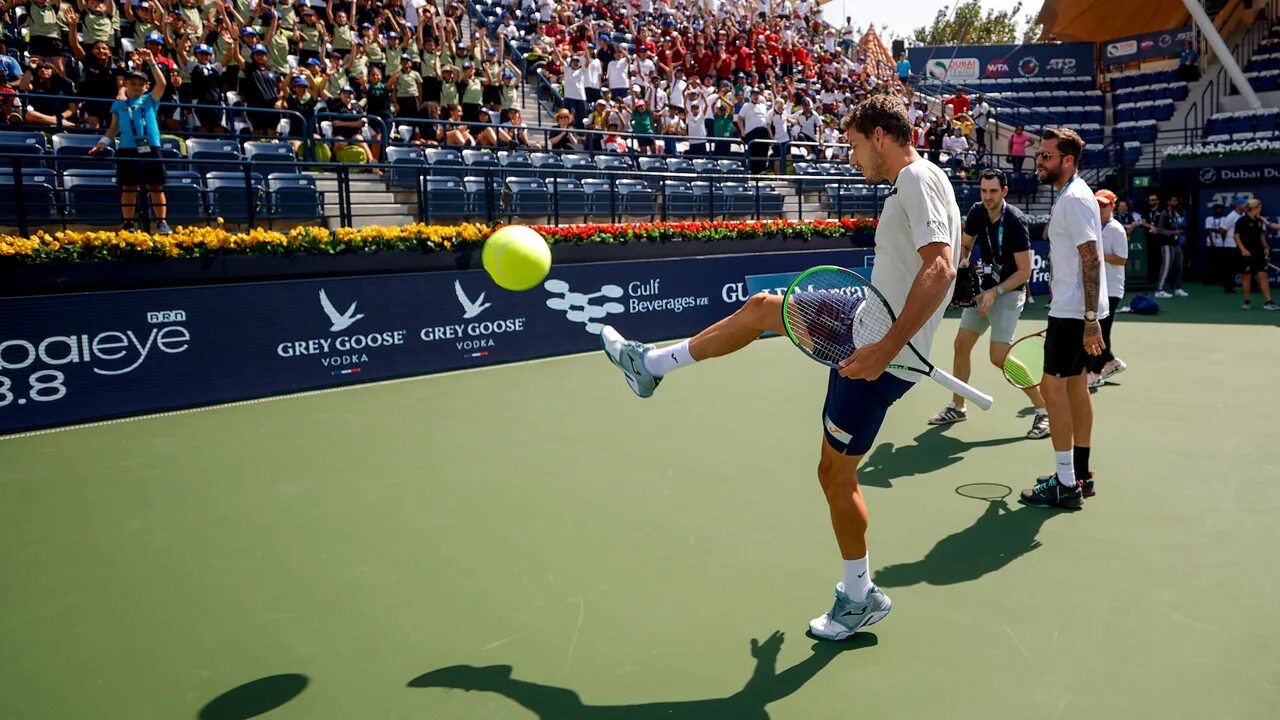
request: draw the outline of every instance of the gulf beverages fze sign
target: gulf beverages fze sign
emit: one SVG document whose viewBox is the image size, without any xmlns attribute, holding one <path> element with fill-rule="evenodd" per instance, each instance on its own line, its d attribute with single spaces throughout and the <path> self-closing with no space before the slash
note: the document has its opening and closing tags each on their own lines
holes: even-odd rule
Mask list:
<svg viewBox="0 0 1280 720">
<path fill-rule="evenodd" d="M 0 434 L 4 433 L 472 367 L 597 349 L 599 327 L 612 323 L 632 337 L 656 340 L 690 335 L 723 317 L 752 294 L 746 277 L 774 273 L 796 273 L 821 263 L 866 268 L 869 249 L 837 250 L 555 266 L 543 285 L 520 294 L 499 289 L 483 271 L 440 272 L 122 292 L 0 299 Z"/>
</svg>

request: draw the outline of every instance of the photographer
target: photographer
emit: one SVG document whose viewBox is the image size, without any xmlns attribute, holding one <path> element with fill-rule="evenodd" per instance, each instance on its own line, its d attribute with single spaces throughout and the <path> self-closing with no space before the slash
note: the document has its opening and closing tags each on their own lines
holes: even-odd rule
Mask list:
<svg viewBox="0 0 1280 720">
<path fill-rule="evenodd" d="M 136 228 L 134 222 L 136 197 L 140 186 L 145 185 L 150 195 L 150 201 L 158 222 L 157 233 L 164 235 L 172 232 L 167 222 L 167 202 L 163 187 L 166 180 L 166 168 L 159 159 L 160 135 L 157 112 L 166 87 L 164 74 L 154 61 L 149 50 L 137 50 L 137 57 L 151 73 L 151 92 L 146 92 L 148 78 L 143 72 L 131 71 L 124 77 L 124 99 L 117 100 L 111 105 L 112 123 L 101 140 L 88 153 L 96 156 L 109 146 L 112 139 L 119 138 L 115 159 L 117 183 L 121 189 L 123 229 L 130 232 Z"/>
<path fill-rule="evenodd" d="M 980 183 L 981 202 L 974 204 L 967 215 L 963 229 L 959 273 L 977 273 L 980 292 L 975 298 L 956 298 L 962 304 L 968 303 L 961 315 L 961 327 L 955 339 L 953 374 L 966 383 L 971 373 L 970 354 L 982 334 L 991 329 L 989 360 L 997 369 L 1002 367 L 1016 335 L 1016 327 L 1025 303 L 1024 285 L 1030 280 L 1032 265 L 1028 222 L 1022 210 L 1004 201 L 1008 191 L 1007 177 L 1002 171 L 994 169 L 983 172 Z M 1049 420 L 1043 399 L 1037 388 L 1023 389 L 1035 409 L 1032 426 L 1025 436 L 1030 439 L 1044 438 L 1049 435 Z M 965 398 L 955 394 L 952 402 L 927 422 L 933 425 L 943 425 L 967 420 Z M 976 243 L 981 261 L 971 268 L 969 261 Z"/>
</svg>

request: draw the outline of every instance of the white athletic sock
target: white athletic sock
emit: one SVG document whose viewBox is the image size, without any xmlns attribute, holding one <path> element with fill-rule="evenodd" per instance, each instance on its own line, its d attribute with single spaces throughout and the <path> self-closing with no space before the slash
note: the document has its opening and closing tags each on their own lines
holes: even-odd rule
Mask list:
<svg viewBox="0 0 1280 720">
<path fill-rule="evenodd" d="M 1056 469 L 1059 484 L 1068 487 L 1074 487 L 1076 483 L 1073 452 L 1071 449 L 1066 451 L 1055 451 Z"/>
<path fill-rule="evenodd" d="M 858 560 L 842 560 L 844 589 L 849 598 L 855 602 L 861 602 L 865 600 L 872 586 L 871 579 L 869 575 L 869 553 Z"/>
<path fill-rule="evenodd" d="M 689 350 L 689 341 L 686 340 L 678 344 L 650 350 L 645 354 L 644 361 L 646 369 L 655 376 L 664 376 L 678 368 L 693 364 L 695 361 Z"/>
<path fill-rule="evenodd" d="M 1047 408 L 1035 408 L 1035 416 L 1047 415 Z"/>
</svg>

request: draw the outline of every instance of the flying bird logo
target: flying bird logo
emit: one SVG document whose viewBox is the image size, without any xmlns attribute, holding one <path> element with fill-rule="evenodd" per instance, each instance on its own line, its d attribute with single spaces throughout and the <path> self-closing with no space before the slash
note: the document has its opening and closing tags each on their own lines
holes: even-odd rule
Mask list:
<svg viewBox="0 0 1280 720">
<path fill-rule="evenodd" d="M 330 332 L 339 332 L 349 327 L 357 321 L 364 317 L 364 314 L 355 314 L 357 302 L 353 302 L 344 314 L 338 312 L 328 298 L 325 292 L 322 288 L 319 293 L 320 302 L 323 310 L 330 320 L 332 324 L 330 328 Z"/>
<path fill-rule="evenodd" d="M 464 319 L 470 319 L 475 317 L 492 305 L 490 303 L 484 303 L 485 295 L 483 291 L 474 302 L 468 298 L 461 286 L 460 281 L 455 280 L 455 291 L 458 299 L 464 310 Z"/>
</svg>

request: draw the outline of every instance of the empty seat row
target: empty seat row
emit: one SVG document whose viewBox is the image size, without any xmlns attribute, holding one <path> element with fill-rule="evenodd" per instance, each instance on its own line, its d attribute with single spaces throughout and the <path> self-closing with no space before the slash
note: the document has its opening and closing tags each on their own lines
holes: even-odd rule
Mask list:
<svg viewBox="0 0 1280 720">
<path fill-rule="evenodd" d="M 1178 74 L 1176 68 L 1152 71 L 1132 71 L 1111 76 L 1110 85 L 1113 91 L 1146 86 L 1179 82 Z"/>
<path fill-rule="evenodd" d="M 1116 123 L 1147 120 L 1166 121 L 1171 120 L 1175 113 L 1176 106 L 1174 100 L 1159 100 L 1120 104 L 1115 109 L 1114 119 Z"/>
<path fill-rule="evenodd" d="M 1155 142 L 1158 131 L 1158 123 L 1154 120 L 1142 120 L 1117 123 L 1113 129 L 1113 136 L 1116 141 L 1122 143 L 1131 141 L 1146 142 Z"/>
<path fill-rule="evenodd" d="M 1206 123 L 1205 136 L 1233 135 L 1237 134 L 1263 132 L 1280 129 L 1280 109 L 1274 108 L 1267 108 L 1259 111 L 1250 110 L 1227 113 L 1219 113 L 1210 117 Z"/>
<path fill-rule="evenodd" d="M 1185 82 L 1175 82 L 1128 88 L 1115 91 L 1112 95 L 1113 107 L 1126 103 L 1163 100 L 1183 101 L 1189 96 L 1189 85 Z"/>
<path fill-rule="evenodd" d="M 174 224 L 205 222 L 219 217 L 230 223 L 248 222 L 252 202 L 254 218 L 312 220 L 323 218 L 324 199 L 312 176 L 295 173 L 252 174 L 252 185 L 246 186 L 244 174 L 239 172 L 199 172 L 175 170 L 168 172 L 164 187 L 169 221 Z M 81 223 L 118 223 L 120 219 L 120 190 L 116 183 L 114 169 L 73 169 L 59 175 L 49 170 L 32 169 L 21 172 L 23 204 L 27 222 L 34 224 L 64 219 Z M 17 181 L 12 174 L 0 171 L 0 224 L 16 226 L 19 210 L 17 193 L 12 191 Z"/>
</svg>

